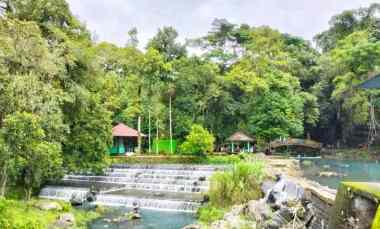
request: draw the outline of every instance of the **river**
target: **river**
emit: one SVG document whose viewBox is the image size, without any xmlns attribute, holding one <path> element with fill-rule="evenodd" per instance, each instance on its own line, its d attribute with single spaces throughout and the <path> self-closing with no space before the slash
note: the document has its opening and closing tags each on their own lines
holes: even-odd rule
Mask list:
<svg viewBox="0 0 380 229">
<path fill-rule="evenodd" d="M 301 163 L 301 168 L 306 178 L 316 181 L 322 185 L 327 186 L 331 188 L 337 189 L 341 181 L 361 181 L 380 182 L 380 163 L 377 161 L 337 160 L 329 159 L 312 159 L 307 162 L 303 161 Z M 327 176 L 332 175 L 334 176 Z"/>
</svg>

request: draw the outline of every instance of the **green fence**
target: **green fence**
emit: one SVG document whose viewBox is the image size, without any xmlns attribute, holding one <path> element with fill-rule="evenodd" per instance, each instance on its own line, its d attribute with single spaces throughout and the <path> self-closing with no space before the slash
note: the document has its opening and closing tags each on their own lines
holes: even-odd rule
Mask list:
<svg viewBox="0 0 380 229">
<path fill-rule="evenodd" d="M 154 153 L 158 151 L 160 153 L 169 153 L 171 152 L 170 147 L 170 139 L 162 139 L 157 141 L 155 140 L 153 141 L 152 150 L 153 154 Z M 172 145 L 173 153 L 175 153 L 177 149 L 177 142 L 176 140 L 172 140 Z"/>
</svg>

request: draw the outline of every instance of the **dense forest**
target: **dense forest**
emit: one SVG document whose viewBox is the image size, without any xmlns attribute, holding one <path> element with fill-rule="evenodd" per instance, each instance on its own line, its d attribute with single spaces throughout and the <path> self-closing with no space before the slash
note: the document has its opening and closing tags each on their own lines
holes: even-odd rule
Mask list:
<svg viewBox="0 0 380 229">
<path fill-rule="evenodd" d="M 359 90 L 356 85 L 380 72 L 380 4 L 373 4 L 367 8 L 346 11 L 331 18 L 329 29 L 316 35 L 313 42 L 288 34 L 266 26 L 254 27 L 247 24 L 235 25 L 224 19 L 215 19 L 209 32 L 199 39 L 190 39 L 185 43 L 178 42 L 178 32 L 172 27 L 161 28 L 143 50 L 138 48 L 138 28 L 130 28 L 124 48 L 110 43 L 95 41 L 89 31 L 70 11 L 68 4 L 65 0 L 0 0 L 0 169 L 0 195 L 4 194 L 7 186 L 18 184 L 25 187 L 27 196 L 47 180 L 59 177 L 65 172 L 81 169 L 99 170 L 105 165 L 107 152 L 112 142 L 111 130 L 114 123 L 123 122 L 135 128 L 141 123 L 142 132 L 165 138 L 169 136 L 169 103 L 172 107 L 173 136 L 181 142 L 194 124 L 198 124 L 212 132 L 218 145 L 228 136 L 237 130 L 242 130 L 265 142 L 280 137 L 310 137 L 329 145 L 344 146 L 367 142 L 367 136 L 355 136 L 359 131 L 368 132 L 369 109 L 372 103 L 376 111 L 380 103 L 378 91 Z"/>
</svg>

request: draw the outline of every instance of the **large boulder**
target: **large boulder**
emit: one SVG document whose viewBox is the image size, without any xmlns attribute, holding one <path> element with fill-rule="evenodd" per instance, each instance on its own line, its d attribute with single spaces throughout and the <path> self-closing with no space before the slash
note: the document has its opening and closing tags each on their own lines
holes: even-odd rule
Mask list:
<svg viewBox="0 0 380 229">
<path fill-rule="evenodd" d="M 47 201 L 43 200 L 44 201 L 38 201 L 34 206 L 39 209 L 45 211 L 53 210 L 57 211 L 61 211 L 63 209 L 61 205 L 59 203 L 51 201 Z"/>
<path fill-rule="evenodd" d="M 267 202 L 273 204 L 278 207 L 279 207 L 284 204 L 290 202 L 298 201 L 304 198 L 305 192 L 303 188 L 299 185 L 292 181 L 287 179 L 280 175 L 277 182 L 265 197 Z"/>
</svg>

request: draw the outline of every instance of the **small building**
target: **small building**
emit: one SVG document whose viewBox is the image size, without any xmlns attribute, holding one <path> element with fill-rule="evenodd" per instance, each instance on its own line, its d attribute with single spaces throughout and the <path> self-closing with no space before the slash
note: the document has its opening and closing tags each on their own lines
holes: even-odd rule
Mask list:
<svg viewBox="0 0 380 229">
<path fill-rule="evenodd" d="M 119 123 L 119 124 L 112 128 L 113 141 L 113 145 L 110 151 L 110 154 L 115 156 L 116 155 L 126 155 L 126 154 L 135 152 L 135 147 L 136 149 L 138 140 L 139 132 L 136 130 L 122 123 Z M 141 137 L 147 136 L 141 133 L 140 133 Z"/>
<path fill-rule="evenodd" d="M 254 146 L 256 141 L 255 139 L 240 131 L 239 131 L 235 133 L 228 138 L 227 137 L 227 142 L 228 142 L 230 146 L 229 151 L 233 153 L 246 152 L 254 152 Z"/>
</svg>

